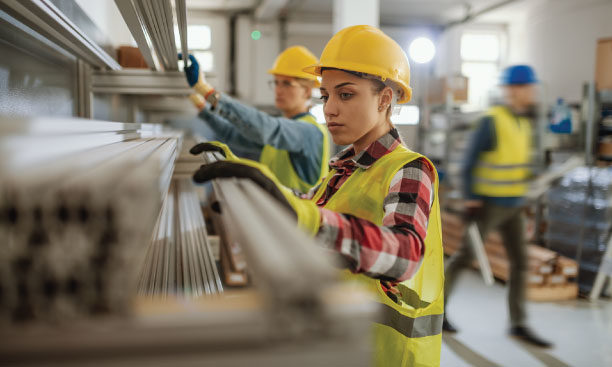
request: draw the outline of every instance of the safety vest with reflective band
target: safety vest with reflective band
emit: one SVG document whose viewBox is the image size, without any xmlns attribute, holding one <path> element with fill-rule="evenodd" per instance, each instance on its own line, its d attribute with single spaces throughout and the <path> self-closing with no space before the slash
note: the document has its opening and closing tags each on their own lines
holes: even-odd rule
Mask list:
<svg viewBox="0 0 612 367">
<path fill-rule="evenodd" d="M 520 197 L 525 195 L 528 189 L 527 180 L 529 176 L 529 166 L 531 150 L 531 128 L 528 118 L 514 116 L 506 107 L 498 106 L 490 109 L 488 114 L 493 119 L 496 137 L 496 145 L 493 151 L 481 153 L 476 166 L 473 171 L 474 178 L 472 191 L 476 194 L 489 197 Z"/>
<path fill-rule="evenodd" d="M 439 366 L 440 361 L 443 312 L 443 281 L 444 277 L 442 240 L 438 196 L 438 178 L 435 172 L 433 205 L 429 217 L 423 261 L 417 273 L 410 279 L 398 284 L 400 304 L 394 302 L 384 292 L 379 281 L 361 274 L 345 273 L 349 279 L 357 279 L 366 283 L 377 295 L 378 301 L 382 303 L 383 312 L 382 317 L 374 325 L 374 357 L 376 366 Z M 383 202 L 388 193 L 392 178 L 406 164 L 418 158 L 425 157 L 400 145 L 396 149 L 380 158 L 367 169 L 357 168 L 346 181 L 330 199 L 324 207 L 337 212 L 351 215 L 368 220 L 380 226 L 384 217 Z M 312 199 L 315 203 L 322 196 L 329 181 L 335 172 L 332 171 Z"/>
<path fill-rule="evenodd" d="M 265 145 L 260 156 L 259 161 L 269 167 L 283 185 L 293 189 L 297 189 L 303 193 L 307 193 L 309 189 L 321 181 L 329 172 L 327 163 L 329 159 L 329 139 L 327 131 L 324 127 L 317 123 L 313 115 L 308 113 L 296 119 L 305 122 L 310 123 L 317 127 L 323 135 L 322 154 L 320 164 L 319 176 L 314 184 L 310 184 L 301 179 L 296 172 L 294 168 L 288 151 L 277 149 L 269 145 Z"/>
</svg>

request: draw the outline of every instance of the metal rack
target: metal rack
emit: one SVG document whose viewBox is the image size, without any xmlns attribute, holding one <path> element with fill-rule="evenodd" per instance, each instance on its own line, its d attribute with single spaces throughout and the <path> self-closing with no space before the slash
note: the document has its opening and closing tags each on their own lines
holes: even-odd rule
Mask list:
<svg viewBox="0 0 612 367">
<path fill-rule="evenodd" d="M 0 2 L 0 8 L 18 20 L 43 36 L 68 50 L 77 56 L 85 60 L 92 65 L 99 68 L 107 68 L 113 70 L 120 70 L 121 68 L 114 59 L 95 42 L 80 29 L 59 9 L 49 0 L 35 0 L 29 1 L 5 0 Z"/>
</svg>

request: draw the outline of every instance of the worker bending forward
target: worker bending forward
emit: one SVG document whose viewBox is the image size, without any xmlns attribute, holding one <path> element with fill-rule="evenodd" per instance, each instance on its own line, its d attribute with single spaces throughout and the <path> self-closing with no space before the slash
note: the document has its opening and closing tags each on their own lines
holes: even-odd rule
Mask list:
<svg viewBox="0 0 612 367">
<path fill-rule="evenodd" d="M 268 167 L 278 178 L 283 185 L 304 193 L 319 182 L 328 173 L 329 145 L 327 132 L 324 127 L 318 124 L 315 118 L 309 111 L 313 87 L 318 86 L 318 82 L 315 76 L 303 72 L 302 68 L 317 62 L 317 57 L 301 45 L 288 48 L 279 55 L 269 73 L 274 75 L 275 106 L 282 112 L 283 117 L 274 117 L 216 91 L 204 78 L 199 71 L 199 66 L 194 56 L 189 54 L 191 64 L 184 69 L 189 84 L 209 102 L 207 107 L 202 108 L 199 115 L 217 135 L 218 139 L 232 147 L 238 146 L 249 151 L 261 151 L 259 161 Z"/>
<path fill-rule="evenodd" d="M 378 29 L 370 26 L 353 26 L 342 30 L 332 37 L 322 53 L 320 62 L 304 70 L 322 77 L 321 91 L 327 125 L 334 143 L 349 146 L 330 160 L 331 171 L 322 184 L 315 188 L 303 200 L 293 196 L 287 189 L 275 184 L 273 176 L 262 166 L 247 160 L 223 161 L 204 166 L 193 175 L 196 183 L 219 177 L 247 177 L 258 183 L 295 212 L 300 227 L 316 235 L 322 244 L 338 254 L 347 270 L 347 276 L 368 285 L 383 306 L 383 315 L 373 326 L 375 337 L 375 360 L 377 366 L 438 366 L 440 362 L 441 338 L 443 315 L 443 264 L 436 171 L 429 159 L 405 147 L 390 118 L 395 103 L 406 103 L 411 97 L 409 62 L 406 55 L 398 44 Z"/>
</svg>

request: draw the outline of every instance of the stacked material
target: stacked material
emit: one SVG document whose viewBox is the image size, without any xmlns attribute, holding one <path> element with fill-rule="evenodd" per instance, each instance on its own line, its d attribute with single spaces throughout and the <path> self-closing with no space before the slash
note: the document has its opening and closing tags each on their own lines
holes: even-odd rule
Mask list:
<svg viewBox="0 0 612 367">
<path fill-rule="evenodd" d="M 168 190 L 180 137 L 172 134 L 164 135 L 158 126 L 71 119 L 22 119 L 0 116 L 0 262 L 0 321 L 37 319 L 56 320 L 86 317 L 93 314 L 126 313 L 136 290 L 138 274 L 164 195 Z"/>
<path fill-rule="evenodd" d="M 575 280 L 578 270 L 576 262 L 571 259 L 562 256 L 555 252 L 533 244 L 529 244 L 527 249 L 528 261 L 528 272 L 527 279 L 529 299 L 542 301 L 551 300 L 573 299 L 577 297 L 577 287 Z M 484 242 L 486 254 L 494 276 L 503 281 L 508 281 L 510 265 L 499 233 L 495 232 L 489 234 Z M 444 250 L 447 255 L 451 255 L 461 247 L 464 230 L 464 224 L 461 218 L 445 210 L 442 214 Z M 474 268 L 478 263 L 474 262 Z"/>
<path fill-rule="evenodd" d="M 171 0 L 140 0 L 128 1 L 114 0 L 149 67 L 154 70 L 178 70 L 177 53 L 177 41 L 180 36 L 181 49 L 184 54 L 187 50 L 187 29 L 185 0 L 176 0 L 176 24 L 179 31 L 179 35 L 175 35 L 175 25 Z"/>
<path fill-rule="evenodd" d="M 581 292 L 589 292 L 592 287 L 595 276 L 599 269 L 605 251 L 612 226 L 612 168 L 584 167 L 578 167 L 564 176 L 560 182 L 549 190 L 547 194 L 548 206 L 548 227 L 545 237 L 547 241 L 548 247 L 566 256 L 578 259 L 580 267 L 578 279 Z"/>
<path fill-rule="evenodd" d="M 191 297 L 214 294 L 224 291 L 221 282 L 206 232 L 206 225 L 200 207 L 198 196 L 190 179 L 178 179 L 172 181 L 169 192 L 163 204 L 161 212 L 153 232 L 153 238 L 149 248 L 141 276 L 139 290 L 140 294 L 166 296 L 171 293 Z"/>
</svg>

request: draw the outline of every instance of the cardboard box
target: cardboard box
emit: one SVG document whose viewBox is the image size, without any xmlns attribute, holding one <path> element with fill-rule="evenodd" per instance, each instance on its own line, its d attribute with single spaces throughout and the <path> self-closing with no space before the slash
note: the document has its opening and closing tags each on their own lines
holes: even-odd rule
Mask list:
<svg viewBox="0 0 612 367">
<path fill-rule="evenodd" d="M 604 39 L 599 39 L 597 44 L 596 55 L 595 81 L 597 90 L 608 90 L 612 89 L 612 38 L 606 38 Z"/>
<path fill-rule="evenodd" d="M 450 92 L 452 96 L 452 102 L 466 102 L 468 97 L 468 78 L 461 75 L 456 75 L 454 76 L 449 76 L 438 78 L 430 79 L 428 85 L 427 102 L 430 104 L 442 104 L 446 103 L 447 95 Z"/>
<path fill-rule="evenodd" d="M 120 46 L 117 50 L 118 61 L 119 65 L 125 68 L 142 68 L 147 69 L 148 67 L 139 49 L 135 47 L 127 46 Z"/>
</svg>

